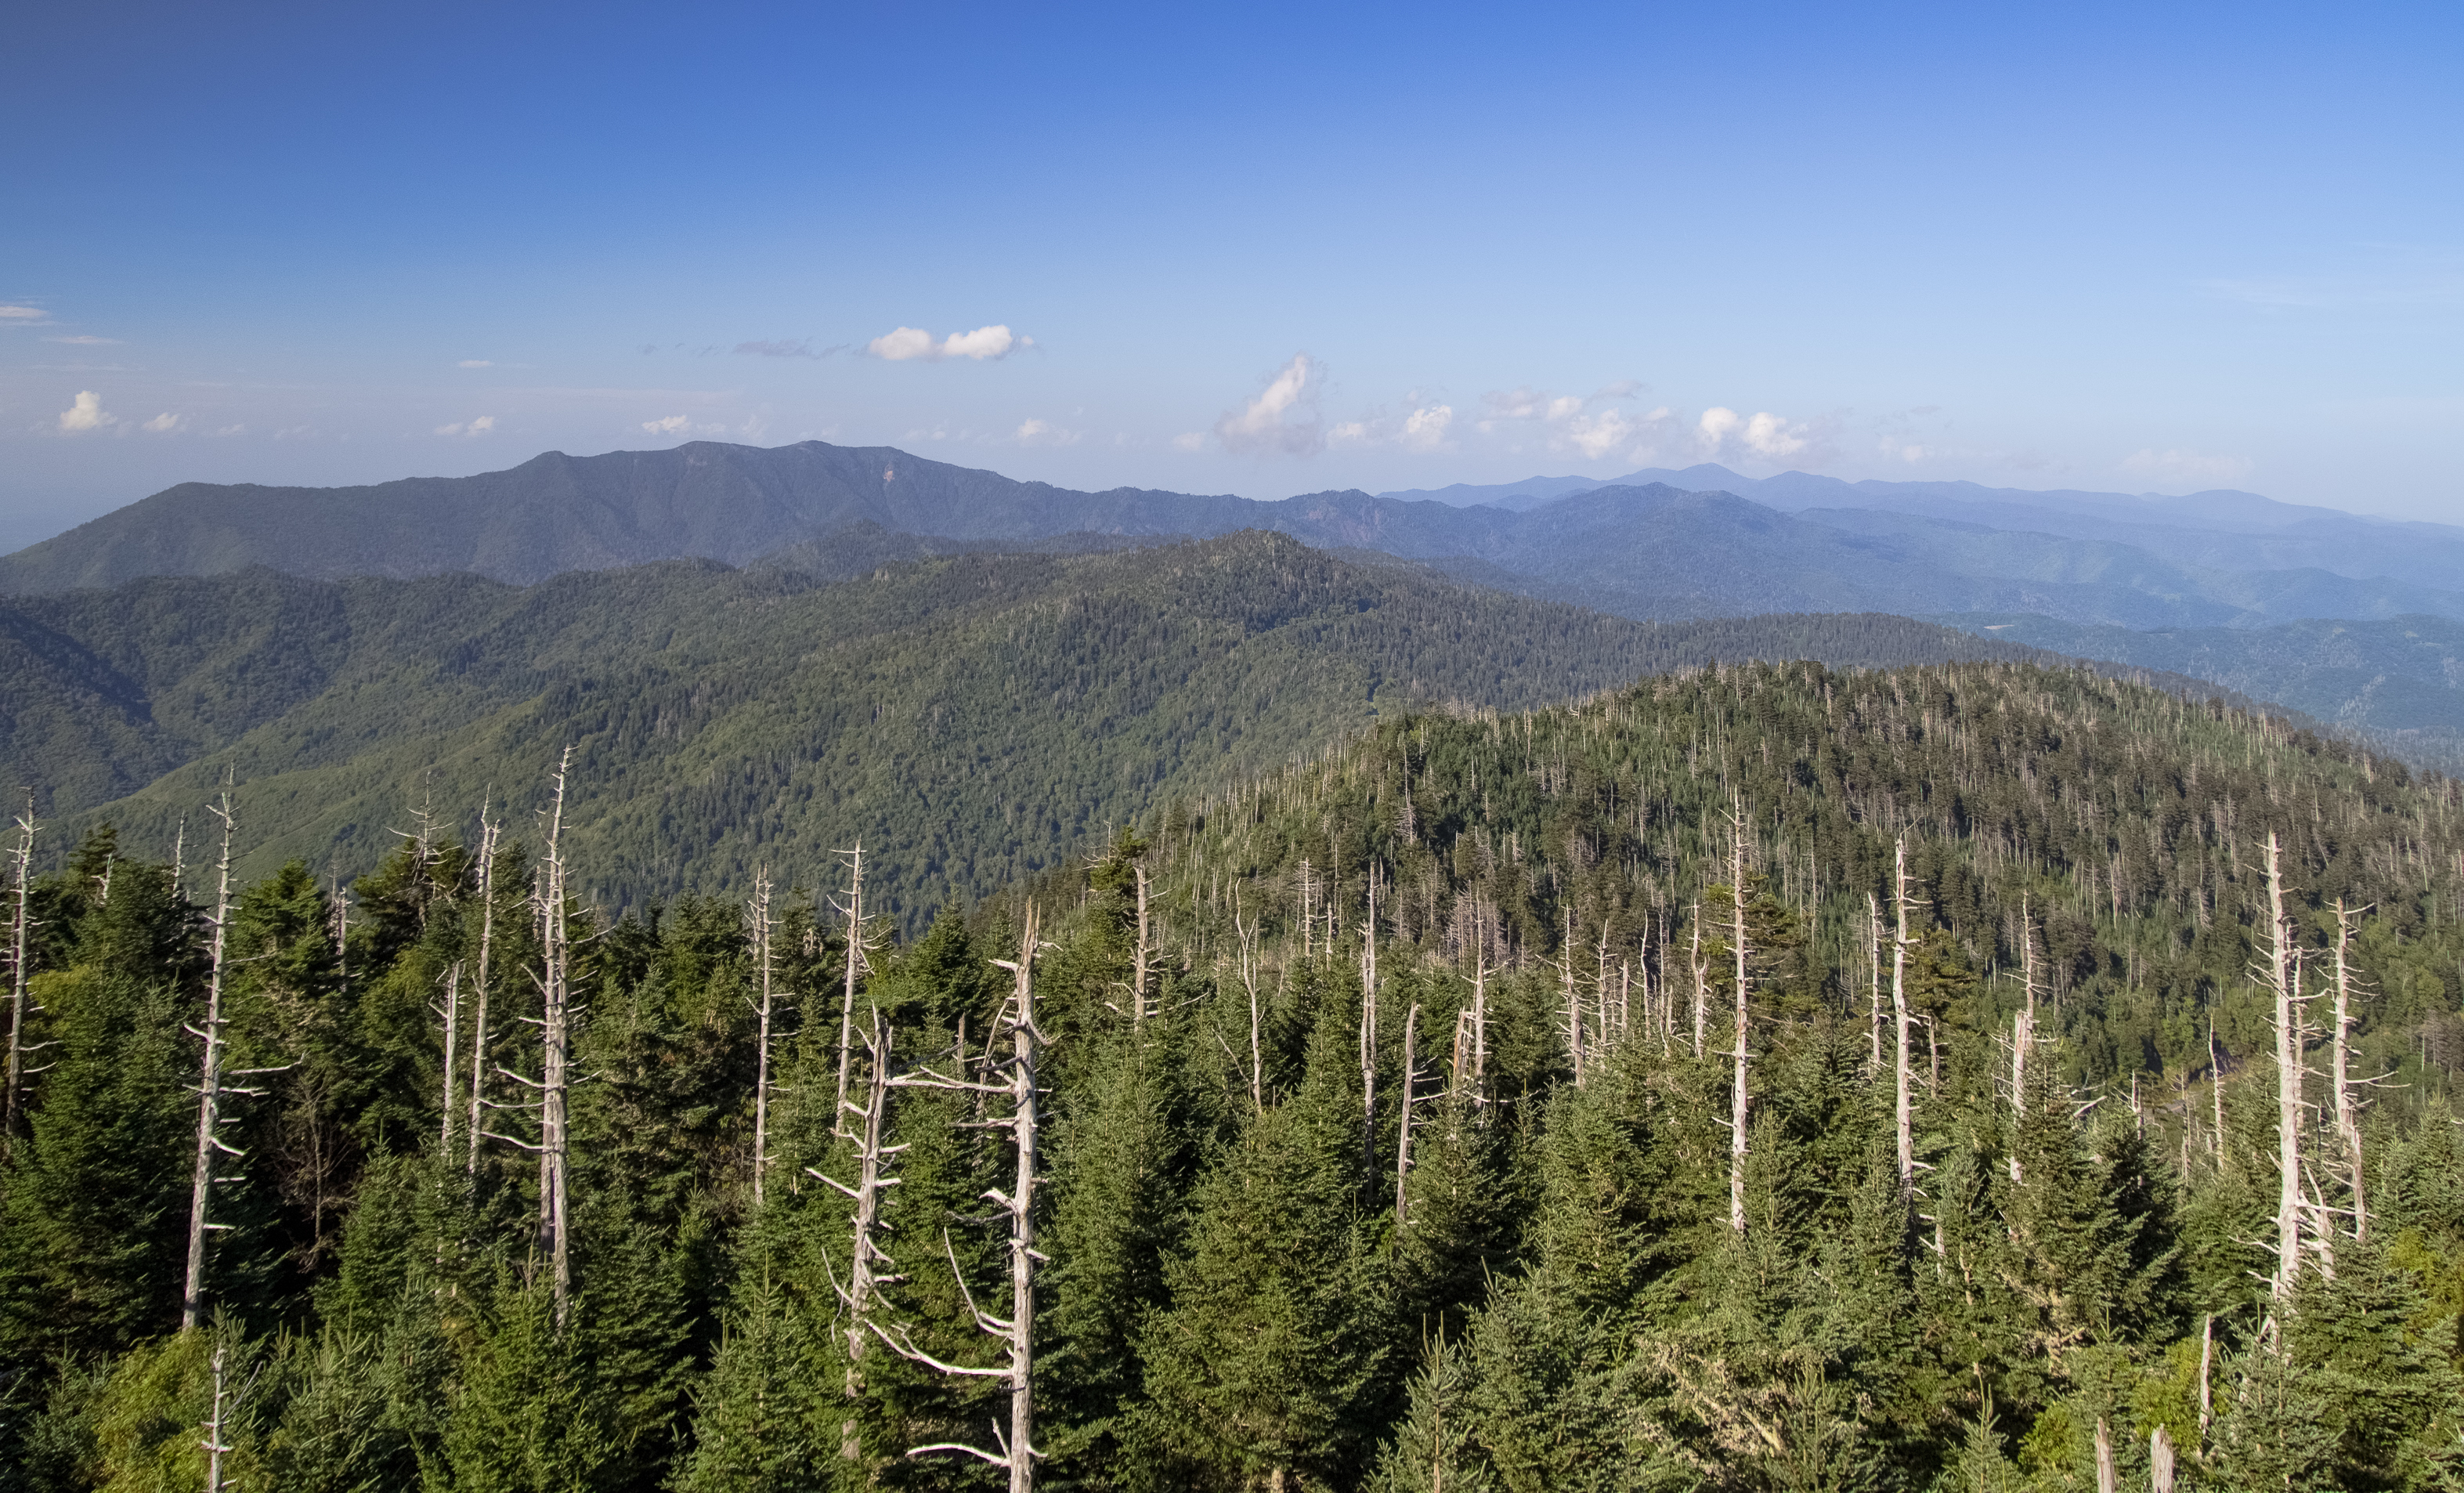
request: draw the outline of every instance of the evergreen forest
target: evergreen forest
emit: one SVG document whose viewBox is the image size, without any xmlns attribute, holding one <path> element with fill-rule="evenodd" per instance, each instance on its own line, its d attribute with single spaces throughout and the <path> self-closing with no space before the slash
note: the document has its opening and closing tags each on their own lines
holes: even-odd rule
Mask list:
<svg viewBox="0 0 2464 1493">
<path fill-rule="evenodd" d="M 7 839 L 11 1001 L 0 1210 L 0 1488 L 674 1492 L 1061 1487 L 1125 1490 L 2429 1489 L 2464 1487 L 2464 1145 L 2453 1088 L 2464 1046 L 2464 792 L 2455 783 L 2264 716 L 2079 670 L 1980 660 L 1866 671 L 1776 662 L 1679 670 L 1528 714 L 1423 696 L 1290 759 L 1230 758 L 1212 783 L 1178 778 L 1084 848 L 924 916 L 890 912 L 853 843 L 742 840 L 730 889 L 612 902 L 571 819 L 630 716 L 572 714 L 568 738 L 530 733 L 522 780 L 442 776 L 340 880 L 319 849 L 261 865 L 265 826 L 314 819 L 235 768 L 194 782 L 185 825 L 21 818 Z M 934 560 L 994 587 L 1009 560 Z"/>
</svg>

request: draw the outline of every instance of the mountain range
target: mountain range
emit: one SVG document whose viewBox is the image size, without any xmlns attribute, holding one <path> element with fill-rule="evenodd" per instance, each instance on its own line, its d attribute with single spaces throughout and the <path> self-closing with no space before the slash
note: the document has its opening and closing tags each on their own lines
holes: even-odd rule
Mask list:
<svg viewBox="0 0 2464 1493">
<path fill-rule="evenodd" d="M 574 457 L 553 451 L 503 472 L 336 489 L 183 484 L 0 560 L 0 594 L 46 594 L 155 575 L 219 575 L 257 564 L 314 579 L 469 573 L 518 584 L 567 572 L 693 558 L 738 565 L 800 545 L 810 555 L 899 534 L 929 551 L 1154 542 L 1265 528 L 1317 547 L 1366 549 L 1434 563 L 1465 581 L 1644 619 L 1853 610 L 2045 615 L 2064 622 L 2140 628 L 2262 626 L 2307 617 L 2378 619 L 2415 614 L 2464 619 L 2464 529 L 2375 521 L 2230 493 L 2159 501 L 2092 494 L 2020 494 L 1962 484 L 1852 484 L 1796 473 L 1755 481 L 1716 467 L 1643 473 L 1584 490 L 1492 494 L 1448 489 L 1439 497 L 1328 491 L 1273 501 L 1126 488 L 1089 494 L 931 461 L 891 448 L 843 448 L 813 441 L 773 450 L 698 441 L 669 450 Z"/>
</svg>

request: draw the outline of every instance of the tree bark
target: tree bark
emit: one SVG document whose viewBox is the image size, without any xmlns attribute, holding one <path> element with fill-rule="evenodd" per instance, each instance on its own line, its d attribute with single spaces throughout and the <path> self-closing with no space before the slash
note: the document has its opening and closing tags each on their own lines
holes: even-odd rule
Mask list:
<svg viewBox="0 0 2464 1493">
<path fill-rule="evenodd" d="M 1395 1219 L 1398 1238 L 1406 1217 L 1406 1179 L 1411 1164 L 1411 1132 L 1415 1077 L 1418 1003 L 1414 1001 L 1408 1009 L 1403 1046 L 1403 1070 L 1400 1089 L 1395 1195 Z"/>
</svg>

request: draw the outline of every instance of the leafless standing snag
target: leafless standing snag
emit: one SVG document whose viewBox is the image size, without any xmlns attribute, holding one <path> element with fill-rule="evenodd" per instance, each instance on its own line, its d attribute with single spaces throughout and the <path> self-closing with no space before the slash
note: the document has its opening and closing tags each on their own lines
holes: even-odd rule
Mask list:
<svg viewBox="0 0 2464 1493">
<path fill-rule="evenodd" d="M 1697 898 L 1692 907 L 1690 963 L 1693 977 L 1692 1042 L 1693 1056 L 1699 1060 L 1705 1055 L 1706 1032 L 1708 995 L 1707 990 L 1708 970 L 1701 953 L 1702 911 L 1701 899 Z"/>
<path fill-rule="evenodd" d="M 548 1257 L 556 1323 L 561 1331 L 568 1323 L 570 1291 L 569 1156 L 566 1106 L 571 1019 L 566 867 L 561 852 L 561 825 L 572 748 L 566 747 L 554 773 L 544 856 L 535 885 L 533 906 L 542 947 L 541 968 L 532 976 L 541 994 L 542 1075 L 537 1082 L 500 1066 L 499 1074 L 538 1093 L 540 1141 L 536 1145 L 493 1131 L 491 1137 L 539 1154 L 539 1246 Z M 529 1107 L 492 1105 L 497 1109 Z"/>
<path fill-rule="evenodd" d="M 909 1458 L 942 1451 L 959 1452 L 1008 1469 L 1012 1493 L 1030 1493 L 1034 1482 L 1032 1385 L 1035 1263 L 1049 1261 L 1034 1247 L 1033 1201 L 1037 1178 L 1039 1112 L 1036 1065 L 1045 1038 L 1036 1023 L 1032 969 L 1039 943 L 1036 909 L 1028 904 L 1018 958 L 991 961 L 1014 973 L 1014 992 L 1004 1013 L 1015 1043 L 1006 1084 L 983 1084 L 961 1078 L 916 1075 L 901 1081 L 909 1085 L 1010 1095 L 1012 1114 L 987 1123 L 1011 1130 L 1016 1157 L 1015 1180 L 1008 1194 L 989 1188 L 982 1196 L 1001 1208 L 1010 1219 L 1012 1314 L 1005 1320 L 983 1310 L 974 1301 L 952 1252 L 952 1273 L 979 1330 L 1003 1342 L 1008 1361 L 1004 1366 L 981 1368 L 946 1363 L 917 1349 L 905 1330 L 894 1336 L 875 1323 L 867 1324 L 877 1336 L 903 1356 L 948 1375 L 1007 1379 L 1010 1388 L 1009 1429 L 1004 1437 L 997 1420 L 992 1428 L 1001 1450 L 998 1455 L 967 1443 L 942 1442 L 910 1448 Z"/>
<path fill-rule="evenodd" d="M 236 1448 L 226 1440 L 230 1401 L 227 1378 L 227 1346 L 217 1342 L 210 1361 L 211 1367 L 212 1397 L 209 1417 L 205 1427 L 205 1438 L 198 1444 L 208 1455 L 206 1493 L 223 1493 L 234 1485 L 223 1478 L 222 1459 Z"/>
<path fill-rule="evenodd" d="M 483 801 L 477 876 L 477 889 L 481 910 L 481 929 L 476 961 L 473 972 L 475 1007 L 473 1025 L 467 1172 L 475 1176 L 479 1156 L 489 1035 L 488 1026 L 495 897 L 494 871 L 500 823 L 490 820 Z"/>
<path fill-rule="evenodd" d="M 542 958 L 542 1048 L 540 1188 L 543 1231 L 551 1263 L 551 1286 L 559 1328 L 566 1324 L 570 1293 L 569 1156 L 566 1109 L 570 1030 L 566 867 L 560 845 L 572 747 L 565 748 L 554 778 L 554 794 L 541 877 Z"/>
<path fill-rule="evenodd" d="M 1905 841 L 1903 836 L 1895 846 L 1894 898 L 1896 925 L 1892 963 L 1892 989 L 1896 1036 L 1895 1064 L 1895 1129 L 1899 1187 L 1903 1207 L 1914 1206 L 1914 1156 L 1912 1135 L 1910 1009 L 1906 992 L 1905 972 L 1908 938 L 1909 878 L 1906 869 Z"/>
<path fill-rule="evenodd" d="M 895 1032 L 884 1026 L 875 1009 L 865 1043 L 868 1061 L 867 1102 L 861 1107 L 846 1101 L 842 1106 L 857 1119 L 851 1133 L 856 1143 L 857 1181 L 850 1187 L 809 1166 L 805 1173 L 848 1197 L 854 1204 L 848 1284 L 831 1284 L 850 1314 L 846 1333 L 848 1363 L 844 1385 L 844 1396 L 851 1405 L 863 1392 L 862 1362 L 871 1328 L 870 1312 L 881 1286 L 904 1281 L 904 1276 L 875 1270 L 876 1265 L 895 1268 L 895 1262 L 878 1242 L 880 1202 L 887 1189 L 901 1179 L 884 1175 L 884 1165 L 907 1147 L 884 1144 L 889 1091 L 896 1085 L 890 1067 Z M 861 1457 L 856 1421 L 851 1414 L 843 1423 L 841 1456 L 850 1461 Z"/>
<path fill-rule="evenodd" d="M 2026 1113 L 2026 1074 L 2028 1056 L 2035 1039 L 2037 982 L 2034 959 L 2035 929 L 2028 900 L 2023 894 L 2021 931 L 2024 1001 L 2022 1010 L 2014 1015 L 2012 1042 L 2012 1064 L 2011 1078 L 2014 1130 Z M 2008 1160 L 2009 1174 L 2013 1184 L 2022 1181 L 2022 1166 L 2015 1150 Z"/>
<path fill-rule="evenodd" d="M 255 1097 L 263 1090 L 230 1083 L 229 1079 L 282 1071 L 277 1067 L 223 1071 L 229 1020 L 223 1009 L 227 941 L 231 917 L 230 886 L 234 822 L 227 790 L 212 810 L 224 824 L 217 871 L 217 899 L 210 926 L 208 1004 L 203 1027 L 185 1024 L 186 1030 L 205 1043 L 200 1070 L 198 1119 L 181 1327 L 183 1332 L 195 1329 L 201 1321 L 206 1285 L 208 1233 L 231 1227 L 209 1220 L 211 1188 L 216 1181 L 236 1179 L 213 1175 L 218 1156 L 241 1159 L 246 1153 L 224 1141 L 220 1135 L 221 1107 L 225 1095 Z"/>
<path fill-rule="evenodd" d="M 33 795 L 30 791 L 26 810 L 15 822 L 20 840 L 10 855 L 13 863 L 14 901 L 11 956 L 11 975 L 9 1035 L 5 1080 L 5 1099 L 0 1101 L 0 1156 L 13 1150 L 21 1108 L 22 1085 L 28 1074 L 24 1060 L 41 1045 L 26 1042 L 26 1024 L 30 1014 L 39 1009 L 29 1001 L 29 935 L 38 922 L 31 917 L 30 904 L 32 853 L 37 830 Z"/>
<path fill-rule="evenodd" d="M 2263 847 L 2269 928 L 2266 969 L 2261 972 L 2273 998 L 2278 1080 L 2278 1148 L 2277 1269 L 2271 1283 L 2272 1294 L 2280 1303 L 2289 1300 L 2296 1286 L 2300 1262 L 2302 1219 L 2300 1131 L 2303 1043 L 2290 921 L 2284 911 L 2279 843 L 2277 834 L 2271 830 Z"/>
<path fill-rule="evenodd" d="M 1735 993 L 1734 1034 L 1730 1131 L 1729 1220 L 1733 1232 L 1741 1236 L 1746 1232 L 1745 1172 L 1748 1144 L 1749 1053 L 1749 1000 L 1748 900 L 1745 877 L 1746 862 L 1741 801 L 1732 815 L 1731 885 Z"/>
<path fill-rule="evenodd" d="M 774 966 L 772 941 L 776 921 L 771 911 L 771 884 L 766 864 L 757 873 L 755 894 L 748 908 L 748 923 L 753 938 L 759 983 L 756 1101 L 753 1145 L 753 1199 L 758 1207 L 764 1199 L 771 1037 L 774 999 Z"/>
<path fill-rule="evenodd" d="M 837 1089 L 833 1127 L 843 1127 L 853 1039 L 854 998 L 859 975 L 865 962 L 862 919 L 862 849 L 860 838 L 852 851 L 839 853 L 848 855 L 850 879 L 848 898 L 841 909 L 847 918 L 846 966 L 838 1050 Z"/>
<path fill-rule="evenodd" d="M 1403 1046 L 1403 1060 L 1395 1191 L 1395 1218 L 1398 1234 L 1405 1220 L 1406 1207 L 1406 1180 L 1411 1165 L 1411 1140 L 1417 1059 L 1416 1044 L 1419 1005 L 1415 1001 L 1408 1009 Z"/>
<path fill-rule="evenodd" d="M 448 968 L 444 1004 L 430 1008 L 437 1010 L 443 1021 L 440 1149 L 439 1155 L 449 1162 L 452 1152 L 453 1125 L 457 1107 L 455 1103 L 455 1064 L 458 1048 L 459 984 L 462 966 L 458 959 Z"/>
<path fill-rule="evenodd" d="M 1240 947 L 1241 978 L 1246 996 L 1249 1021 L 1250 1080 L 1254 1109 L 1263 1113 L 1262 1023 L 1257 967 L 1257 948 L 1258 929 L 1255 924 L 1245 927 L 1242 926 L 1236 894 L 1235 926 Z"/>
<path fill-rule="evenodd" d="M 2332 1054 L 2332 1069 L 2337 1127 L 2343 1149 L 2356 1244 L 2366 1243 L 2368 1213 L 2365 1189 L 2364 1153 L 2353 1081 L 2349 1071 L 2349 1035 L 2351 1030 L 2354 984 L 2349 954 L 2354 918 L 2369 909 L 2348 910 L 2341 897 L 2335 902 L 2336 936 L 2331 955 L 2335 1003 Z"/>
<path fill-rule="evenodd" d="M 1358 1033 L 1359 1060 L 1363 1096 L 1362 1167 L 1364 1177 L 1374 1179 L 1375 1169 L 1375 1093 L 1377 1029 L 1377 981 L 1375 928 L 1376 882 L 1374 874 L 1369 878 L 1367 893 L 1368 920 L 1362 925 L 1363 942 L 1361 973 L 1362 1007 Z M 1329 948 L 1333 943 L 1330 932 Z"/>
</svg>

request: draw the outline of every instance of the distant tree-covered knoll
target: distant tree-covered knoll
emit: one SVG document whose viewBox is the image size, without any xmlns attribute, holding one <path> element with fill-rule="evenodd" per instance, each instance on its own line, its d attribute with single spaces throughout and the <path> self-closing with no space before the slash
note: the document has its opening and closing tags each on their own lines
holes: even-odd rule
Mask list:
<svg viewBox="0 0 2464 1493">
<path fill-rule="evenodd" d="M 6 841 L 10 1065 L 0 1176 L 0 1488 L 857 1489 L 2451 1488 L 2464 1468 L 2464 1164 L 2453 1087 L 2464 1051 L 2464 798 L 2455 785 L 2260 717 L 2078 670 L 1986 662 L 1849 672 L 1800 662 L 1682 671 L 1523 714 L 1467 706 L 1382 713 L 1365 732 L 1156 802 L 1100 845 L 908 932 L 877 910 L 870 860 L 781 841 L 738 893 L 605 907 L 577 821 L 590 752 L 554 753 L 483 816 L 413 815 L 375 867 L 340 886 L 300 861 L 233 871 L 281 796 L 239 781 L 167 852 L 29 818 Z"/>
</svg>

